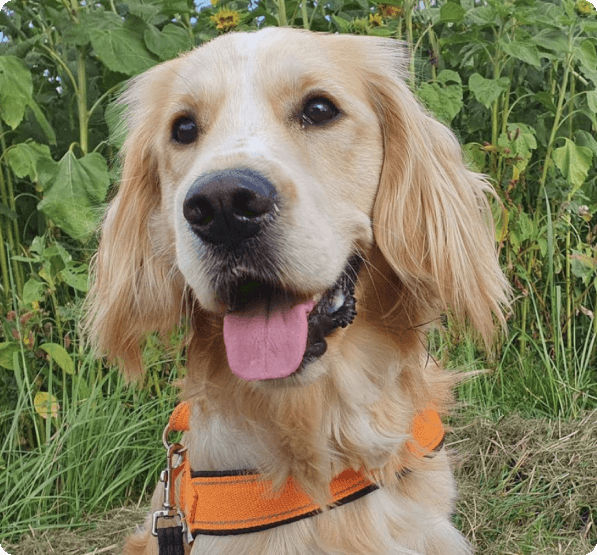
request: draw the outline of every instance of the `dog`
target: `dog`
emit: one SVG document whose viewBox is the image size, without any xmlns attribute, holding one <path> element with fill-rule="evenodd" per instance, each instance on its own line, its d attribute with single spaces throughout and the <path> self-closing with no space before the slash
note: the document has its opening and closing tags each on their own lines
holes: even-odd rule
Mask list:
<svg viewBox="0 0 597 555">
<path fill-rule="evenodd" d="M 488 195 L 494 194 L 486 178 L 466 168 L 455 134 L 424 110 L 407 87 L 407 55 L 401 42 L 386 38 L 319 33 L 289 28 L 267 28 L 254 32 L 230 32 L 132 79 L 122 99 L 128 110 L 121 183 L 104 219 L 91 292 L 90 332 L 98 348 L 119 362 L 130 379 L 142 375 L 141 343 L 148 332 L 166 334 L 182 321 L 188 322 L 187 371 L 180 395 L 188 412 L 178 458 L 156 490 L 146 525 L 126 541 L 125 554 L 159 555 L 156 525 L 162 506 L 176 515 L 162 527 L 182 530 L 184 554 L 330 555 L 337 554 L 465 555 L 472 547 L 451 522 L 456 493 L 448 455 L 439 439 L 425 445 L 416 429 L 442 430 L 437 421 L 453 404 L 452 389 L 459 376 L 445 371 L 427 352 L 425 335 L 446 311 L 455 320 L 466 320 L 488 345 L 503 324 L 510 290 L 498 262 Z M 180 500 L 183 479 L 175 470 L 183 457 L 190 472 L 212 481 L 195 487 L 218 487 L 218 479 L 251 482 L 251 503 L 275 503 L 290 491 L 308 513 L 271 524 L 272 515 L 249 515 L 241 500 L 213 508 L 214 514 L 231 511 L 229 530 L 218 521 L 197 532 Z M 197 506 L 209 512 L 219 499 L 241 499 L 249 490 L 232 490 L 194 499 Z M 354 492 L 339 501 L 333 489 Z M 296 507 L 272 512 L 295 515 Z"/>
</svg>

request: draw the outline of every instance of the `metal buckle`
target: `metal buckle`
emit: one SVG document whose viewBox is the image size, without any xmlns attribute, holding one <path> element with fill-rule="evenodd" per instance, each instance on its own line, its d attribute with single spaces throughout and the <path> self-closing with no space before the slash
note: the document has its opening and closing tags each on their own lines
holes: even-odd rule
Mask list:
<svg viewBox="0 0 597 555">
<path fill-rule="evenodd" d="M 181 510 L 177 510 L 173 508 L 174 509 L 168 510 L 158 510 L 153 513 L 152 528 L 151 532 L 153 536 L 158 536 L 158 528 L 157 526 L 159 518 L 172 519 L 178 517 L 180 520 L 182 528 L 182 533 L 185 534 L 188 532 L 184 515 Z M 188 540 L 188 533 L 187 538 Z"/>
<path fill-rule="evenodd" d="M 190 544 L 193 540 L 193 536 L 187 526 L 185 516 L 181 509 L 175 507 L 175 501 L 171 499 L 172 485 L 172 471 L 182 463 L 183 459 L 182 454 L 188 449 L 179 443 L 168 444 L 167 438 L 169 431 L 168 425 L 163 432 L 163 443 L 167 450 L 167 468 L 160 473 L 160 480 L 164 485 L 164 495 L 163 508 L 153 513 L 151 533 L 157 537 L 158 522 L 159 518 L 172 519 L 179 517 L 182 529 L 182 533 L 187 535 L 187 540 Z M 174 463 L 174 456 L 179 456 L 178 462 Z"/>
</svg>

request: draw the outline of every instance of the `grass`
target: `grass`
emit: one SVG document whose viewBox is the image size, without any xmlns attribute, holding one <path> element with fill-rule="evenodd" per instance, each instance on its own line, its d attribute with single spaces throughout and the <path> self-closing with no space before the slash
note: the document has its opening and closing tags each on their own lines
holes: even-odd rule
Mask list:
<svg viewBox="0 0 597 555">
<path fill-rule="evenodd" d="M 455 471 L 460 493 L 456 518 L 458 525 L 474 544 L 477 553 L 485 555 L 586 555 L 594 548 L 597 540 L 597 411 L 588 411 L 580 418 L 573 420 L 538 418 L 526 419 L 514 414 L 496 421 L 483 417 L 469 408 L 457 414 L 452 421 L 447 446 L 453 453 Z M 143 505 L 121 508 L 83 520 L 78 528 L 29 530 L 18 543 L 2 543 L 10 555 L 71 555 L 120 554 L 125 536 L 143 522 L 148 508 Z"/>
<path fill-rule="evenodd" d="M 6 410 L 0 414 L 2 429 L 9 430 L 0 447 L 0 497 L 3 503 L 0 518 L 0 541 L 12 540 L 32 530 L 75 528 L 88 524 L 87 515 L 100 514 L 119 505 L 125 500 L 141 498 L 154 486 L 163 463 L 163 454 L 160 448 L 161 428 L 175 403 L 175 389 L 169 385 L 157 396 L 154 389 L 143 390 L 126 386 L 122 377 L 115 371 L 104 373 L 96 369 L 100 365 L 88 354 L 76 374 L 66 380 L 68 392 L 60 400 L 59 414 L 50 421 L 41 418 L 27 396 L 21 397 L 16 410 Z M 43 441 L 31 446 L 26 438 L 41 437 Z"/>
<path fill-rule="evenodd" d="M 476 547 L 476 552 L 486 555 L 529 555 L 546 554 L 587 555 L 597 544 L 597 411 L 588 411 L 581 417 L 571 420 L 539 418 L 526 419 L 517 414 L 504 417 L 497 422 L 468 413 L 464 420 L 457 421 L 447 444 L 456 450 L 456 475 L 459 485 L 460 496 L 457 518 L 460 527 Z"/>
</svg>

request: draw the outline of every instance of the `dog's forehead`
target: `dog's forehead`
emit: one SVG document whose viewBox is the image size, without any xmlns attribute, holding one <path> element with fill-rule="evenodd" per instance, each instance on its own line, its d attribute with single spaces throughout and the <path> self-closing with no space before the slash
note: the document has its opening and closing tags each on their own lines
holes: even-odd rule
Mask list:
<svg viewBox="0 0 597 555">
<path fill-rule="evenodd" d="M 269 28 L 258 32 L 248 33 L 232 33 L 219 37 L 187 54 L 182 60 L 185 67 L 184 78 L 187 83 L 200 89 L 206 86 L 234 86 L 242 81 L 265 85 L 264 90 L 286 82 L 292 82 L 296 85 L 297 80 L 320 80 L 331 74 L 340 73 L 347 67 L 349 58 L 343 63 L 337 59 L 335 49 L 329 47 L 330 41 L 334 44 L 333 37 L 299 30 Z"/>
</svg>

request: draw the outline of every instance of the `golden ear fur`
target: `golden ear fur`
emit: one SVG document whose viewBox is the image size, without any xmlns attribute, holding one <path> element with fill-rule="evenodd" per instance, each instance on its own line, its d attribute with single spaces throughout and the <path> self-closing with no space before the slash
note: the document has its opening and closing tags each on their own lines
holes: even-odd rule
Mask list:
<svg viewBox="0 0 597 555">
<path fill-rule="evenodd" d="M 134 111 L 139 102 L 135 95 L 147 89 L 145 81 L 150 79 L 157 68 L 132 85 L 124 100 L 132 111 L 129 116 L 130 131 L 124 146 L 123 171 L 119 191 L 109 207 L 103 224 L 99 249 L 92 266 L 93 283 L 89 296 L 89 310 L 87 325 L 90 337 L 99 350 L 120 363 L 129 379 L 139 376 L 142 371 L 142 359 L 140 345 L 144 335 L 151 331 L 166 333 L 180 320 L 183 308 L 183 284 L 168 253 L 160 251 L 152 240 L 150 222 L 159 209 L 161 197 L 156 164 L 152 152 L 150 138 L 155 136 L 155 131 L 149 123 L 152 118 L 142 118 Z"/>
<path fill-rule="evenodd" d="M 420 304 L 435 299 L 442 310 L 448 310 L 460 318 L 467 318 L 488 345 L 492 339 L 495 317 L 504 326 L 503 308 L 508 305 L 510 288 L 498 263 L 492 218 L 487 196 L 494 192 L 483 176 L 469 170 L 464 164 L 460 145 L 452 132 L 425 112 L 408 88 L 401 73 L 405 60 L 394 41 L 376 39 L 379 64 L 369 65 L 369 80 L 372 100 L 382 126 L 385 155 L 380 184 L 373 212 L 374 234 L 378 246 L 396 274 Z"/>
</svg>

